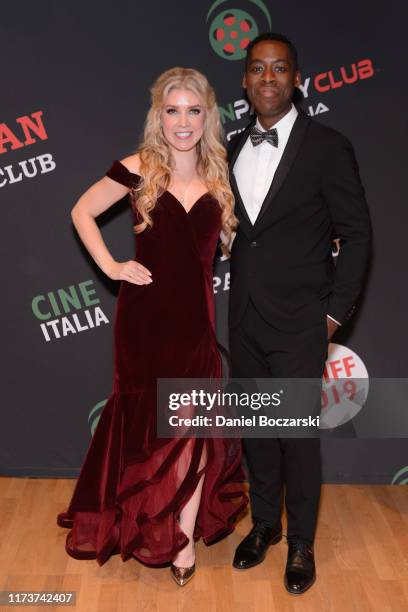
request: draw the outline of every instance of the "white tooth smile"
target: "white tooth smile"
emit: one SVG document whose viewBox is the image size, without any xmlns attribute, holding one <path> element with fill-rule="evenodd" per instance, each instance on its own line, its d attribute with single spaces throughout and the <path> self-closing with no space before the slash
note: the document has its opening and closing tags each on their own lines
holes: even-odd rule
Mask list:
<svg viewBox="0 0 408 612">
<path fill-rule="evenodd" d="M 175 135 L 179 138 L 187 138 L 191 136 L 192 134 L 192 132 L 176 132 Z"/>
</svg>

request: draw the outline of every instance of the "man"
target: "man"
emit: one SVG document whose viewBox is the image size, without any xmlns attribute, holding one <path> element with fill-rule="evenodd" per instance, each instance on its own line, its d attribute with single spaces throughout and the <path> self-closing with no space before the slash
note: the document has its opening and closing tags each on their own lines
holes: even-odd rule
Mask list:
<svg viewBox="0 0 408 612">
<path fill-rule="evenodd" d="M 361 287 L 369 255 L 371 229 L 367 206 L 351 144 L 339 133 L 312 120 L 293 105 L 292 98 L 300 79 L 296 49 L 284 35 L 268 33 L 256 37 L 248 47 L 243 85 L 256 114 L 256 119 L 230 142 L 229 149 L 231 179 L 239 225 L 231 256 L 230 347 L 234 378 L 322 378 L 329 340 L 339 325 L 347 321 L 354 309 Z M 282 536 L 281 513 L 284 486 L 286 491 L 288 557 L 285 574 L 285 586 L 290 593 L 304 593 L 313 583 L 316 577 L 313 549 L 321 482 L 320 443 L 318 438 L 275 438 L 265 439 L 245 438 L 244 443 L 249 473 L 253 528 L 236 550 L 233 565 L 239 569 L 249 568 L 263 561 L 268 545 L 279 542 Z M 341 249 L 335 267 L 331 254 L 333 237 L 341 239 Z"/>
</svg>

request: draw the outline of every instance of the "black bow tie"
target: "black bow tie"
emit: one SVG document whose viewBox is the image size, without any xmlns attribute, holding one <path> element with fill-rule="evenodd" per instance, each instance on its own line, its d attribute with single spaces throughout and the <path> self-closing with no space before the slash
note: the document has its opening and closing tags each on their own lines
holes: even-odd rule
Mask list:
<svg viewBox="0 0 408 612">
<path fill-rule="evenodd" d="M 276 128 L 272 128 L 266 131 L 261 131 L 254 125 L 250 130 L 250 137 L 253 147 L 258 146 L 261 142 L 266 141 L 273 146 L 278 147 L 278 134 Z"/>
</svg>

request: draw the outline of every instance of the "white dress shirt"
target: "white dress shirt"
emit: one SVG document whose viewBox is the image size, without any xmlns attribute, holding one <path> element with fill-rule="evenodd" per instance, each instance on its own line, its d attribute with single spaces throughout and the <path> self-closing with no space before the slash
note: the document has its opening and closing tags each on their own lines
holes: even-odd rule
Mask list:
<svg viewBox="0 0 408 612">
<path fill-rule="evenodd" d="M 292 104 L 291 108 L 286 115 L 273 126 L 278 132 L 278 148 L 265 141 L 254 147 L 249 136 L 248 137 L 233 167 L 233 171 L 242 200 L 250 220 L 254 225 L 280 162 L 294 124 L 298 115 L 296 107 Z M 257 119 L 256 126 L 260 131 L 266 131 Z M 332 320 L 339 325 L 338 321 L 327 315 Z"/>
<path fill-rule="evenodd" d="M 251 222 L 255 223 L 263 202 L 268 191 L 286 146 L 293 126 L 298 115 L 298 111 L 293 104 L 286 115 L 273 126 L 278 132 L 278 148 L 265 141 L 261 142 L 258 146 L 254 147 L 249 136 L 235 163 L 233 170 L 241 197 Z M 260 131 L 266 131 L 257 119 L 256 126 Z M 254 169 L 248 173 L 248 168 Z"/>
</svg>

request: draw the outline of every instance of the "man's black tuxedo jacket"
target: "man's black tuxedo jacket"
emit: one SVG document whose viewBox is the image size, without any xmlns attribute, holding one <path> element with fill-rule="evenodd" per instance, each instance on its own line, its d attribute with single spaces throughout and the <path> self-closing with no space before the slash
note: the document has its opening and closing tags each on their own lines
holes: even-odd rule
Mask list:
<svg viewBox="0 0 408 612">
<path fill-rule="evenodd" d="M 239 223 L 231 254 L 230 327 L 237 325 L 242 317 L 250 296 L 261 315 L 273 326 L 283 331 L 296 332 L 321 323 L 328 314 L 341 323 L 350 317 L 360 291 L 369 256 L 371 229 L 368 209 L 353 150 L 349 141 L 338 132 L 320 124 L 299 112 L 280 162 L 255 224 L 250 221 L 241 198 L 233 172 L 233 166 L 247 138 L 252 121 L 246 130 L 233 138 L 228 147 L 231 182 L 236 201 L 235 210 Z M 341 249 L 335 267 L 332 256 L 332 238 L 341 239 Z M 254 172 L 254 168 L 248 167 L 248 173 Z"/>
</svg>

